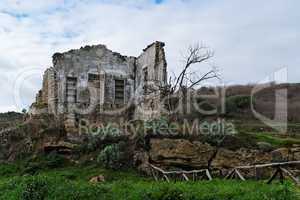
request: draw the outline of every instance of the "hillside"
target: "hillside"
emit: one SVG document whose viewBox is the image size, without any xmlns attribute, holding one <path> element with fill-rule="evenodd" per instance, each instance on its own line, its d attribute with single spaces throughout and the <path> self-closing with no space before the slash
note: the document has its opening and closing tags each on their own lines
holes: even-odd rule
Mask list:
<svg viewBox="0 0 300 200">
<path fill-rule="evenodd" d="M 278 92 L 286 90 L 287 94 L 288 122 L 300 122 L 300 114 L 296 111 L 300 110 L 300 83 L 294 84 L 272 84 L 271 87 L 268 87 L 254 94 L 255 103 L 255 107 L 256 111 L 267 116 L 271 117 L 275 116 L 274 115 L 276 96 L 276 92 Z M 242 95 L 251 95 L 251 90 L 252 92 L 254 85 L 249 85 L 245 86 L 239 85 L 241 86 L 231 86 L 226 90 L 226 94 L 229 98 L 231 96 Z M 251 116 L 251 113 L 242 115 L 246 118 Z"/>
</svg>

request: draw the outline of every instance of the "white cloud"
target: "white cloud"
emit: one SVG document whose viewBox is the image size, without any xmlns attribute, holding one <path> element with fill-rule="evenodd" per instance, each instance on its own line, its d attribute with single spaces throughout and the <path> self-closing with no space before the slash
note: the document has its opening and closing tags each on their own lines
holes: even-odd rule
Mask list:
<svg viewBox="0 0 300 200">
<path fill-rule="evenodd" d="M 16 71 L 37 67 L 44 69 L 51 65 L 51 55 L 57 51 L 65 51 L 71 48 L 78 48 L 83 45 L 100 43 L 105 44 L 113 50 L 128 55 L 138 55 L 146 45 L 156 40 L 165 41 L 167 57 L 170 71 L 178 71 L 180 54 L 190 44 L 201 41 L 208 45 L 215 50 L 215 56 L 212 62 L 220 68 L 225 82 L 240 83 L 257 82 L 280 67 L 287 66 L 289 71 L 289 81 L 296 82 L 300 74 L 300 58 L 297 54 L 300 49 L 300 26 L 299 21 L 300 15 L 298 11 L 300 4 L 297 0 L 251 1 L 234 0 L 228 1 L 166 0 L 156 5 L 154 0 L 125 1 L 117 0 L 110 1 L 106 0 L 94 0 L 90 1 L 84 0 L 45 0 L 41 1 L 31 0 L 2 0 L 0 4 L 0 78 L 5 84 L 0 86 L 3 90 L 0 102 L 0 107 L 12 108 L 13 102 L 12 92 L 8 88 L 13 88 L 13 81 L 16 77 Z M 33 101 L 36 91 L 32 91 L 32 86 L 23 89 L 26 93 L 24 102 Z"/>
<path fill-rule="evenodd" d="M 45 11 L 52 9 L 56 7 L 60 4 L 64 4 L 64 0 L 45 0 L 41 1 L 31 0 L 1 0 L 1 1 L 0 5 L 2 9 L 0 10 L 5 10 L 5 11 L 19 14 L 26 13 L 30 13 L 28 14 Z"/>
</svg>

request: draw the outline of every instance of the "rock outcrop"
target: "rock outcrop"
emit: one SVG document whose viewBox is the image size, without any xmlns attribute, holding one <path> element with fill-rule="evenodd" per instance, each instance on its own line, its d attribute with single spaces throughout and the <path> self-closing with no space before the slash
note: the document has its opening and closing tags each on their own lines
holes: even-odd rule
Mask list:
<svg viewBox="0 0 300 200">
<path fill-rule="evenodd" d="M 71 151 L 74 147 L 74 145 L 69 143 L 66 139 L 66 134 L 62 125 L 61 122 L 57 121 L 53 116 L 49 115 L 40 115 L 39 118 L 30 119 L 17 126 L 14 126 L 1 132 L 0 149 L 0 161 L 13 161 L 17 159 L 22 159 L 28 156 L 36 154 L 42 152 L 46 152 L 51 149 L 51 151 L 64 152 Z"/>
<path fill-rule="evenodd" d="M 299 160 L 300 158 L 300 148 L 296 147 L 290 148 L 280 148 L 269 152 L 259 149 L 241 148 L 234 150 L 230 150 L 230 148 L 222 147 L 218 148 L 210 144 L 199 141 L 191 141 L 187 139 L 156 138 L 155 138 L 149 140 L 149 151 L 139 152 L 135 154 L 139 161 L 136 164 L 139 170 L 149 173 L 149 163 L 153 164 L 166 169 L 195 169 L 208 168 L 216 170 L 228 170 L 238 166 L 242 166 L 275 162 L 281 162 Z M 253 176 L 254 171 L 249 173 L 245 176 Z M 260 172 L 265 174 L 270 172 Z"/>
<path fill-rule="evenodd" d="M 212 146 L 206 143 L 202 143 L 198 141 L 194 141 L 192 142 L 188 140 L 180 139 L 150 139 L 150 146 L 151 148 L 149 152 L 150 159 L 154 162 L 160 165 L 173 166 L 191 168 L 199 168 L 207 166 L 209 161 L 213 156 L 216 149 Z"/>
<path fill-rule="evenodd" d="M 218 152 L 212 162 L 212 167 L 220 169 L 223 168 L 227 169 L 232 168 L 239 166 L 242 166 L 256 164 L 268 163 L 272 161 L 272 157 L 269 153 L 265 153 L 258 150 L 248 149 L 241 148 L 236 151 L 229 150 L 224 148 L 219 148 Z"/>
<path fill-rule="evenodd" d="M 105 182 L 105 177 L 103 175 L 99 175 L 99 176 L 92 177 L 89 181 L 89 182 L 94 184 L 97 183 L 101 183 Z"/>
</svg>

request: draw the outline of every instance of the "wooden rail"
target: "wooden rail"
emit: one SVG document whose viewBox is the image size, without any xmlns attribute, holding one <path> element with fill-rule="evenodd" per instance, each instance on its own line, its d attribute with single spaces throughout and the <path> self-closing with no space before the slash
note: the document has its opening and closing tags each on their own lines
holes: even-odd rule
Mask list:
<svg viewBox="0 0 300 200">
<path fill-rule="evenodd" d="M 156 181 L 159 181 L 160 179 L 165 180 L 168 182 L 170 182 L 171 178 L 175 179 L 176 180 L 183 180 L 188 181 L 192 180 L 194 181 L 199 180 L 205 178 L 208 180 L 212 180 L 212 177 L 208 169 L 196 170 L 187 171 L 183 170 L 177 171 L 166 171 L 158 167 L 151 164 L 150 163 L 151 171 L 152 175 Z"/>
<path fill-rule="evenodd" d="M 242 166 L 234 167 L 237 169 L 244 169 L 259 168 L 272 167 L 287 166 L 295 165 L 300 164 L 300 161 L 291 161 L 287 162 L 275 163 L 262 164 L 247 166 Z"/>
<path fill-rule="evenodd" d="M 293 175 L 291 171 L 290 171 L 285 167 L 300 165 L 300 161 L 288 161 L 290 162 L 272 163 L 263 164 L 244 166 L 238 166 L 230 170 L 224 178 L 225 179 L 232 179 L 237 178 L 245 182 L 246 178 L 242 175 L 242 170 L 248 169 L 255 169 L 264 168 L 274 168 L 275 170 L 271 177 L 267 182 L 269 185 L 278 175 L 280 182 L 283 182 L 285 178 L 289 178 L 298 185 L 300 185 L 299 179 Z M 188 181 L 193 180 L 191 181 L 203 180 L 204 178 L 207 180 L 211 180 L 213 179 L 210 173 L 209 169 L 194 170 L 188 171 L 184 170 L 176 171 L 166 171 L 154 165 L 150 164 L 151 170 L 152 175 L 156 181 L 163 180 L 170 182 L 171 179 Z"/>
</svg>

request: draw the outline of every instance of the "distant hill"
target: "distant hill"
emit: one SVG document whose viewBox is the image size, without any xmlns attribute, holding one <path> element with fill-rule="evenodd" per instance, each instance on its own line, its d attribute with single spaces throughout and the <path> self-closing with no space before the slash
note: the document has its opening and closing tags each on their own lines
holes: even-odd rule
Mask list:
<svg viewBox="0 0 300 200">
<path fill-rule="evenodd" d="M 287 105 L 288 117 L 288 121 L 299 122 L 300 120 L 300 84 L 298 83 L 296 84 L 272 84 L 272 86 L 264 89 L 254 94 L 255 103 L 255 110 L 260 113 L 271 118 L 274 116 L 276 100 L 276 92 L 277 96 L 278 103 L 283 101 L 284 97 L 284 93 L 280 94 L 286 90 L 287 92 Z M 228 88 L 227 93 L 228 96 L 241 95 L 250 95 L 253 90 L 254 86 L 252 85 L 245 86 L 233 86 Z"/>
<path fill-rule="evenodd" d="M 267 117 L 272 118 L 274 117 L 276 100 L 276 94 L 277 92 L 278 103 L 282 102 L 284 95 L 279 93 L 282 91 L 287 90 L 287 99 L 288 121 L 293 122 L 300 122 L 300 83 L 293 83 L 278 84 L 272 83 L 267 87 L 257 92 L 253 95 L 254 99 L 253 103 L 256 111 L 261 114 Z M 251 98 L 252 93 L 256 87 L 262 86 L 264 85 L 234 85 L 232 86 L 227 86 L 225 91 L 226 97 L 226 112 L 227 116 L 242 118 L 254 118 L 253 113 L 250 106 Z M 210 94 L 208 95 L 214 94 L 214 88 L 210 87 L 202 87 L 196 92 L 201 95 Z M 220 105 L 220 101 L 215 99 L 203 98 L 207 103 L 215 107 Z"/>
</svg>

